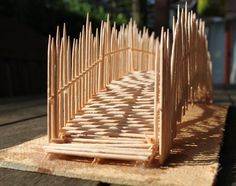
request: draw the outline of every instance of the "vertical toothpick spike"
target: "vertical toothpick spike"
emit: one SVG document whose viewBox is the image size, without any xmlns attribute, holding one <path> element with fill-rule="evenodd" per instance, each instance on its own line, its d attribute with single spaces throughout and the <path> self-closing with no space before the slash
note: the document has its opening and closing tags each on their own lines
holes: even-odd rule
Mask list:
<svg viewBox="0 0 236 186">
<path fill-rule="evenodd" d="M 98 58 L 98 54 L 99 56 L 98 51 L 98 46 L 97 48 L 99 38 L 98 29 L 99 28 L 96 28 L 96 32 L 95 37 L 96 44 L 95 57 L 96 61 Z"/>
<path fill-rule="evenodd" d="M 169 33 L 169 29 L 167 29 L 167 33 L 166 36 L 167 34 L 166 38 L 167 36 L 166 42 L 167 40 L 167 48 L 168 52 L 170 49 L 170 44 Z M 168 54 L 169 57 L 169 52 Z"/>
<path fill-rule="evenodd" d="M 70 36 L 68 36 L 67 42 L 68 40 L 67 45 L 67 79 L 69 83 L 71 80 L 71 49 L 70 40 Z"/>
<path fill-rule="evenodd" d="M 59 57 L 60 45 L 60 31 L 59 26 L 57 26 L 56 37 L 56 44 L 57 54 Z"/>
<path fill-rule="evenodd" d="M 188 9 L 187 2 L 186 0 L 185 9 L 185 27 L 187 28 L 188 14 Z"/>
<path fill-rule="evenodd" d="M 89 13 L 87 13 L 86 16 L 86 32 L 88 29 L 87 30 L 89 23 Z"/>
<path fill-rule="evenodd" d="M 71 83 L 73 83 L 69 86 L 71 86 L 70 100 L 71 104 L 71 113 L 70 117 L 72 117 L 69 119 L 73 119 L 75 114 L 75 107 L 77 100 L 75 97 L 75 87 L 76 83 L 74 82 L 75 78 L 75 69 L 76 61 L 75 63 L 76 57 L 76 53 L 75 49 L 76 45 L 75 47 L 76 43 L 75 38 L 73 39 L 72 48 L 72 58 L 71 73 Z"/>
<path fill-rule="evenodd" d="M 159 139 L 158 139 L 159 137 L 159 125 L 158 127 L 159 123 L 158 121 L 159 113 L 158 108 L 159 100 L 158 95 L 159 97 L 159 90 L 158 86 L 159 82 L 159 54 L 158 56 L 160 48 L 159 47 L 159 41 L 157 37 L 156 42 L 155 59 L 155 80 L 154 84 L 155 82 L 154 91 L 154 139 L 157 146 Z"/>
<path fill-rule="evenodd" d="M 62 73 L 63 79 L 63 86 L 66 86 L 67 82 L 67 73 L 66 75 L 67 67 L 66 61 L 67 59 L 67 36 L 66 29 L 66 25 L 64 22 L 63 29 L 63 30 L 62 46 L 63 46 L 62 52 L 63 54 L 62 53 L 63 61 L 62 59 L 63 67 L 63 75 Z"/>
<path fill-rule="evenodd" d="M 57 80 L 56 85 L 57 89 L 59 88 L 60 78 L 59 80 L 60 72 L 60 67 L 59 69 L 60 65 L 59 63 L 60 61 L 60 33 L 59 26 L 57 26 L 56 37 L 56 72 L 57 70 L 56 74 L 57 78 L 56 78 Z"/>
<path fill-rule="evenodd" d="M 178 4 L 177 9 L 177 19 L 181 18 L 180 17 L 180 6 Z"/>
<path fill-rule="evenodd" d="M 107 22 L 109 25 L 110 21 L 110 16 L 111 15 L 107 14 Z"/>
<path fill-rule="evenodd" d="M 204 37 L 205 33 L 205 22 L 203 20 L 202 25 L 202 34 Z M 207 41 L 207 40 L 206 39 L 206 41 Z"/>
<path fill-rule="evenodd" d="M 103 38 L 103 21 L 101 21 L 100 32 L 100 36 L 99 40 L 100 38 L 99 47 L 99 57 L 102 58 L 102 52 Z"/>
<path fill-rule="evenodd" d="M 75 77 L 75 63 L 76 53 L 75 46 L 76 48 L 75 44 L 76 46 L 76 41 L 74 37 L 72 44 L 72 66 L 71 64 L 72 68 L 72 71 L 71 69 L 72 75 L 71 81 L 72 80 L 73 81 Z"/>
<path fill-rule="evenodd" d="M 66 58 L 67 58 L 66 62 L 67 68 L 66 72 L 67 78 L 67 86 L 71 81 L 71 51 L 70 40 L 70 36 L 68 36 L 67 43 L 67 54 Z M 66 107 L 66 111 L 65 116 L 66 114 L 66 120 L 64 121 L 68 122 L 71 118 L 71 113 L 72 115 L 71 108 L 71 99 L 70 101 L 71 93 L 71 86 L 68 86 L 67 91 L 65 91 L 66 97 L 66 103 L 65 101 Z"/>
<path fill-rule="evenodd" d="M 186 0 L 185 5 L 185 12 L 189 11 L 188 10 L 188 2 Z"/>
<path fill-rule="evenodd" d="M 67 43 L 67 35 L 66 28 L 66 24 L 64 22 L 63 27 L 63 34 L 64 44 Z"/>
<path fill-rule="evenodd" d="M 61 44 L 60 47 L 59 62 L 59 86 L 60 90 L 64 85 L 63 84 L 64 79 L 63 81 L 63 73 L 64 69 L 62 68 L 64 68 L 63 63 L 63 44 Z"/>
<path fill-rule="evenodd" d="M 48 49 L 47 53 L 48 59 L 48 66 L 50 63 L 51 57 L 50 59 L 51 51 L 51 35 L 49 35 L 48 40 Z M 50 90 L 50 89 L 49 88 L 49 90 Z"/>
<path fill-rule="evenodd" d="M 50 75 L 51 73 L 50 80 L 50 88 L 51 96 L 54 96 L 53 99 L 53 104 L 52 102 L 50 110 L 51 112 L 51 119 L 50 117 L 51 123 L 51 137 L 54 138 L 57 136 L 56 130 L 57 130 L 55 119 L 55 114 L 56 110 L 55 105 L 56 107 L 55 103 L 55 85 L 56 81 L 55 76 L 54 77 L 55 72 L 54 68 L 56 60 L 55 41 L 53 37 L 51 38 L 50 57 Z"/>
<path fill-rule="evenodd" d="M 181 9 L 181 26 L 185 25 L 184 24 L 184 11 L 185 10 Z"/>
<path fill-rule="evenodd" d="M 60 39 L 60 28 L 61 27 L 57 26 L 56 33 L 56 37 L 57 39 L 56 40 Z"/>
<path fill-rule="evenodd" d="M 47 120 L 47 131 L 48 141 L 51 142 L 51 124 L 52 126 L 51 119 L 52 113 L 50 107 L 51 109 L 51 90 L 50 86 L 51 88 L 51 84 L 50 77 L 52 76 L 51 71 L 50 65 L 51 61 L 51 35 L 49 35 L 48 39 L 48 43 L 47 60 L 47 78 L 48 76 L 47 83 L 47 111 L 48 115 Z"/>
<path fill-rule="evenodd" d="M 176 27 L 176 23 L 175 16 L 173 16 L 172 29 L 174 34 L 176 28 L 174 27 Z"/>
<path fill-rule="evenodd" d="M 163 128 L 164 125 L 163 120 L 163 101 L 163 88 L 164 84 L 163 79 L 163 67 L 164 49 L 164 27 L 161 28 L 160 46 L 160 79 L 159 92 L 160 90 L 159 97 L 159 106 L 160 104 L 159 113 L 159 118 L 160 122 L 159 131 L 159 144 L 160 162 L 163 163 L 165 157 L 164 152 L 164 142 L 163 137 L 164 133 Z"/>
<path fill-rule="evenodd" d="M 85 47 L 85 28 L 83 25 L 82 29 L 81 40 L 81 64 L 80 62 L 81 66 L 81 72 L 83 72 L 85 68 L 84 67 L 84 61 L 85 55 L 84 57 Z"/>
</svg>

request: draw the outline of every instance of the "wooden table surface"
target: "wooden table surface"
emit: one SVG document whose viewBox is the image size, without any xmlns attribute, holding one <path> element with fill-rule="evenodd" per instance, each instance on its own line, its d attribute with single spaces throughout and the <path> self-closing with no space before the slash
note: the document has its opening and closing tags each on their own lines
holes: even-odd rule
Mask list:
<svg viewBox="0 0 236 186">
<path fill-rule="evenodd" d="M 37 138 L 46 134 L 46 101 L 45 97 L 39 96 L 29 97 L 0 99 L 0 130 L 1 136 L 0 145 L 0 149 L 2 149 L 16 145 L 32 139 Z M 62 177 L 43 174 L 20 171 L 8 169 L 0 168 L 0 184 L 5 186 L 10 185 L 71 185 L 110 185 L 108 184 L 99 182 Z M 228 95 L 228 93 L 224 90 L 218 88 L 215 92 L 215 101 L 219 104 L 229 105 L 232 101 L 236 101 L 236 95 L 235 91 L 229 91 L 231 96 L 231 102 Z"/>
<path fill-rule="evenodd" d="M 0 145 L 0 149 L 8 148 L 32 139 L 37 138 L 46 134 L 46 99 L 42 97 L 39 96 L 35 97 L 28 97 L 5 99 L 0 98 L 0 130 L 1 136 Z M 93 181 L 68 178 L 37 173 L 30 172 L 20 171 L 9 169 L 0 168 L 0 186 L 17 185 L 48 185 L 52 186 L 65 185 L 85 185 L 89 186 L 102 185 L 107 185 L 105 184 Z"/>
</svg>

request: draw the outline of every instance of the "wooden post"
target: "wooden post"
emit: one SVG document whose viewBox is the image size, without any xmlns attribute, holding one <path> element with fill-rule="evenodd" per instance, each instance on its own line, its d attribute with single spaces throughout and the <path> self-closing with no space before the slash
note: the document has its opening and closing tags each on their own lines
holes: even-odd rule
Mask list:
<svg viewBox="0 0 236 186">
<path fill-rule="evenodd" d="M 50 79 L 51 85 L 50 85 L 52 101 L 51 108 L 51 126 L 51 137 L 52 139 L 56 137 L 57 135 L 57 129 L 55 120 L 56 112 L 56 107 L 55 101 L 56 103 L 56 98 L 55 96 L 56 92 L 55 87 L 56 89 L 55 83 L 56 85 L 56 79 L 55 75 L 56 71 L 55 72 L 56 60 L 56 56 L 55 41 L 53 37 L 51 39 L 51 48 L 50 56 L 50 70 L 51 74 Z"/>
<path fill-rule="evenodd" d="M 160 118 L 158 118 L 159 116 L 160 103 L 159 102 L 160 98 L 159 94 L 160 94 L 159 84 L 160 70 L 160 63 L 159 58 L 160 60 L 159 52 L 160 50 L 159 41 L 157 38 L 156 42 L 155 57 L 155 73 L 154 96 L 154 138 L 156 147 L 158 145 L 159 137 L 159 126 Z"/>
<path fill-rule="evenodd" d="M 70 101 L 71 95 L 71 49 L 70 38 L 68 35 L 67 50 L 67 58 L 66 62 L 67 68 L 66 74 L 67 76 L 67 80 L 66 87 L 67 85 L 67 90 L 65 91 L 67 95 L 66 102 L 67 100 L 66 109 L 66 122 L 68 122 L 71 118 L 72 113 L 71 108 L 71 99 Z"/>
<path fill-rule="evenodd" d="M 56 81 L 55 84 L 54 95 L 55 93 L 55 121 L 56 125 L 55 123 L 56 129 L 56 136 L 54 137 L 58 138 L 59 132 L 59 124 L 58 126 L 59 118 L 59 96 L 58 92 L 60 85 L 60 43 L 61 45 L 60 40 L 60 33 L 59 26 L 57 26 L 56 37 L 56 59 L 55 70 L 55 74 L 54 76 Z"/>
<path fill-rule="evenodd" d="M 48 141 L 51 142 L 51 137 L 52 139 L 51 132 L 52 128 L 51 126 L 53 125 L 51 119 L 52 115 L 51 110 L 51 104 L 53 104 L 53 100 L 51 96 L 51 77 L 53 74 L 51 72 L 51 67 L 50 69 L 51 63 L 51 35 L 49 35 L 48 42 L 47 60 L 47 79 L 48 77 L 47 82 L 47 131 Z"/>
<path fill-rule="evenodd" d="M 159 108 L 160 106 L 159 111 L 159 145 L 160 163 L 162 164 L 164 161 L 165 157 L 164 152 L 165 146 L 163 137 L 164 133 L 163 128 L 164 123 L 163 122 L 163 105 L 164 97 L 164 86 L 163 75 L 164 51 L 164 29 L 162 26 L 161 33 L 160 41 L 159 58 L 160 68 L 159 85 Z"/>
</svg>

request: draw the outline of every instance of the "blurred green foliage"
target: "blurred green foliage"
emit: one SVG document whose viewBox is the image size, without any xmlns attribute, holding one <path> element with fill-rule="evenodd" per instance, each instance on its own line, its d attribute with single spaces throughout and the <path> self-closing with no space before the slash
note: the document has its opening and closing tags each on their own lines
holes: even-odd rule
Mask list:
<svg viewBox="0 0 236 186">
<path fill-rule="evenodd" d="M 0 1 L 0 15 L 10 16 L 14 17 L 22 23 L 30 26 L 42 33 L 46 35 L 50 33 L 54 33 L 57 25 L 61 25 L 65 22 L 69 31 L 72 36 L 76 36 L 85 22 L 86 16 L 88 12 L 93 24 L 93 28 L 100 27 L 100 21 L 106 19 L 108 13 L 111 14 L 110 18 L 112 22 L 116 20 L 117 26 L 128 22 L 130 14 L 131 1 L 125 0 L 120 1 L 112 0 L 7 0 L 5 1 Z"/>
<path fill-rule="evenodd" d="M 201 16 L 207 16 L 205 17 L 214 16 L 224 16 L 225 14 L 225 0 L 198 0 L 198 7 L 197 5 L 198 14 Z"/>
<path fill-rule="evenodd" d="M 110 13 L 111 15 L 111 19 L 112 23 L 114 20 L 118 25 L 124 23 L 125 23 L 129 20 L 128 19 L 123 13 L 121 13 L 112 12 L 112 14 L 111 13 L 108 8 L 106 11 L 103 5 L 104 4 L 97 4 L 97 7 L 96 4 L 93 3 L 97 1 L 92 1 L 86 0 L 88 1 L 80 0 L 59 0 L 63 2 L 64 2 L 65 6 L 67 11 L 86 16 L 87 13 L 89 13 L 91 17 L 100 21 L 106 19 L 108 13 Z M 112 1 L 108 2 L 106 3 L 112 4 Z M 114 6 L 114 3 L 113 4 Z"/>
</svg>

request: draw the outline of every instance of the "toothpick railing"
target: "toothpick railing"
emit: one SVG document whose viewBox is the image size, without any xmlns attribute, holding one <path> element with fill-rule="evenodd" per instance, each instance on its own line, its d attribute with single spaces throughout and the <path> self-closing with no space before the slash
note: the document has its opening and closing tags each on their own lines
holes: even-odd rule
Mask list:
<svg viewBox="0 0 236 186">
<path fill-rule="evenodd" d="M 200 100 L 208 101 L 212 99 L 211 70 L 211 62 L 206 39 L 204 22 L 196 19 L 196 15 L 191 12 L 187 12 L 187 8 L 178 11 L 177 21 L 173 20 L 173 36 L 171 37 L 168 29 L 166 32 L 162 29 L 160 41 L 154 37 L 154 32 L 150 36 L 146 28 L 139 32 L 136 24 L 131 20 L 126 26 L 122 25 L 118 31 L 115 24 L 112 28 L 108 17 L 106 22 L 102 22 L 99 30 L 93 36 L 91 22 L 87 19 L 86 24 L 79 35 L 79 39 L 73 39 L 71 44 L 71 38 L 67 36 L 65 26 L 64 26 L 62 39 L 58 27 L 57 31 L 56 38 L 49 36 L 48 47 L 48 136 L 49 142 L 63 142 L 63 128 L 78 115 L 88 102 L 97 93 L 105 89 L 114 80 L 118 80 L 130 72 L 137 71 L 155 71 L 154 86 L 154 117 L 153 136 L 149 141 L 152 145 L 153 152 L 149 153 L 149 157 L 136 157 L 125 154 L 122 159 L 147 159 L 157 153 L 162 164 L 165 161 L 173 144 L 173 140 L 176 136 L 176 127 L 188 108 L 189 103 L 193 103 Z M 94 156 L 119 159 L 123 156 L 107 154 L 89 154 L 87 151 L 79 154 L 87 157 Z M 55 149 L 50 152 L 62 153 L 74 155 L 79 153 Z M 109 151 L 121 153 L 118 147 L 112 145 L 112 150 Z M 62 146 L 53 146 L 60 149 L 73 147 Z M 80 142 L 87 139 L 78 139 Z M 48 153 L 51 147 L 47 147 Z M 146 144 L 140 144 L 138 146 L 143 146 Z M 171 45 L 170 37 L 173 41 Z M 116 140 L 111 137 L 110 140 Z M 119 147 L 123 144 L 117 144 Z M 85 144 L 77 144 L 81 146 Z M 104 152 L 108 150 L 103 149 Z"/>
<path fill-rule="evenodd" d="M 155 54 L 160 56 L 156 58 L 155 65 L 160 67 L 160 74 L 155 74 L 160 81 L 156 83 L 156 90 L 158 90 L 157 86 L 159 85 L 160 94 L 155 92 L 156 96 L 160 96 L 160 102 L 155 104 L 155 110 L 156 140 L 159 136 L 159 148 L 160 162 L 163 163 L 166 159 L 173 144 L 173 140 L 176 136 L 176 131 L 177 123 L 180 123 L 183 116 L 188 108 L 189 103 L 193 104 L 194 102 L 199 101 L 208 102 L 212 100 L 212 90 L 211 67 L 211 61 L 208 49 L 207 39 L 205 33 L 205 23 L 201 20 L 196 19 L 196 15 L 192 12 L 187 12 L 187 3 L 184 9 L 180 11 L 178 7 L 177 20 L 173 19 L 173 42 L 171 48 L 170 41 L 169 31 L 165 32 L 162 28 L 160 43 L 160 50 Z"/>
<path fill-rule="evenodd" d="M 96 30 L 95 37 L 92 32 L 91 23 L 87 18 L 86 24 L 79 36 L 79 39 L 73 39 L 71 50 L 70 38 L 66 33 L 65 25 L 63 31 L 63 37 L 60 39 L 59 27 L 57 30 L 56 40 L 49 35 L 48 48 L 48 114 L 48 136 L 50 141 L 59 137 L 60 131 L 75 115 L 77 113 L 81 110 L 92 96 L 104 89 L 113 80 L 117 80 L 128 73 L 134 70 L 145 71 L 154 70 L 154 50 L 156 46 L 156 39 L 154 39 L 154 33 L 149 37 L 147 29 L 144 29 L 142 33 L 138 31 L 137 25 L 132 21 L 126 26 L 122 25 L 119 31 L 118 31 L 115 24 L 111 29 L 110 25 L 109 16 L 106 22 L 102 22 L 101 25 L 100 31 Z"/>
</svg>

